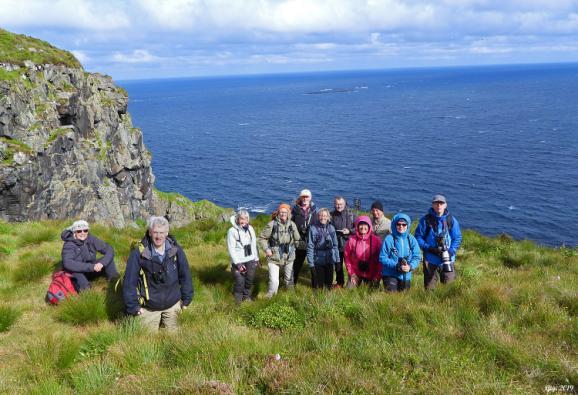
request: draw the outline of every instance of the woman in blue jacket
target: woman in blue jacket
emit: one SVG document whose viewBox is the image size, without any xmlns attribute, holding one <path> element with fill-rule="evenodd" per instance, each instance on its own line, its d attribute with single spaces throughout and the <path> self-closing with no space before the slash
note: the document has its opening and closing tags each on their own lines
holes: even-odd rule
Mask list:
<svg viewBox="0 0 578 395">
<path fill-rule="evenodd" d="M 318 211 L 318 222 L 311 225 L 309 229 L 307 241 L 307 260 L 309 265 L 312 270 L 313 280 L 312 282 L 313 288 L 324 288 L 331 289 L 333 282 L 334 266 L 340 263 L 339 251 L 336 233 L 334 226 L 329 223 L 330 217 L 329 209 L 323 208 Z"/>
<path fill-rule="evenodd" d="M 409 229 L 411 225 L 411 221 L 409 216 L 402 213 L 398 213 L 393 217 L 391 225 L 391 233 L 385 239 L 382 245 L 379 260 L 382 265 L 382 274 L 385 291 L 392 292 L 406 290 L 410 288 L 411 283 L 412 271 L 417 268 L 421 259 L 421 251 L 418 243 L 414 236 L 410 234 Z"/>
</svg>

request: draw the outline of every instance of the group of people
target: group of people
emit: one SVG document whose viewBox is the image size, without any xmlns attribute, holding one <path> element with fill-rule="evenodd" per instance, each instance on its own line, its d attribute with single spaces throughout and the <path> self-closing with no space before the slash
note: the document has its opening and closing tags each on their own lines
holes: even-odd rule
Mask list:
<svg viewBox="0 0 578 395">
<path fill-rule="evenodd" d="M 291 289 L 297 284 L 306 258 L 310 271 L 312 288 L 354 288 L 362 284 L 378 289 L 383 281 L 384 290 L 391 292 L 407 290 L 411 285 L 412 273 L 423 260 L 424 284 L 426 289 L 433 289 L 439 282 L 446 283 L 455 280 L 455 260 L 462 238 L 458 221 L 447 211 L 447 201 L 444 195 L 435 195 L 428 213 L 421 218 L 412 236 L 410 232 L 411 218 L 403 213 L 396 213 L 391 220 L 385 216 L 382 202 L 376 201 L 372 204 L 370 216 L 362 215 L 356 217 L 342 196 L 334 198 L 334 211 L 324 208 L 318 209 L 312 200 L 311 190 L 303 189 L 293 206 L 283 203 L 274 212 L 271 220 L 257 237 L 250 223 L 249 212 L 240 209 L 231 219 L 232 227 L 228 230 L 227 245 L 231 260 L 231 268 L 234 278 L 234 298 L 239 303 L 250 299 L 256 268 L 259 263 L 258 247 L 265 253 L 270 278 L 266 298 L 271 298 L 278 292 L 281 270 L 286 288 Z M 345 284 L 345 270 L 348 278 Z"/>
<path fill-rule="evenodd" d="M 250 300 L 256 270 L 259 263 L 259 248 L 267 259 L 269 279 L 266 297 L 271 298 L 278 292 L 281 272 L 284 286 L 291 290 L 297 283 L 306 259 L 311 275 L 311 285 L 314 289 L 341 287 L 354 288 L 362 284 L 378 289 L 382 281 L 385 290 L 392 292 L 410 289 L 412 273 L 423 259 L 424 283 L 427 289 L 434 288 L 439 280 L 443 283 L 455 280 L 454 261 L 462 239 L 458 221 L 448 212 L 446 198 L 442 195 L 435 195 L 428 213 L 420 219 L 413 236 L 410 232 L 411 220 L 407 214 L 398 213 L 390 220 L 385 216 L 382 203 L 377 201 L 372 204 L 370 216 L 362 215 L 356 217 L 342 196 L 335 197 L 333 212 L 325 208 L 318 209 L 313 202 L 311 191 L 304 189 L 293 206 L 281 203 L 259 236 L 250 224 L 250 214 L 245 210 L 240 210 L 231 217 L 231 227 L 227 233 L 227 244 L 234 281 L 234 296 L 237 303 Z M 138 316 L 145 326 L 153 330 L 165 327 L 169 330 L 176 330 L 178 313 L 191 303 L 194 291 L 191 274 L 186 255 L 175 239 L 169 235 L 169 223 L 166 218 L 153 216 L 148 220 L 146 232 L 141 241 L 130 252 L 122 285 L 122 291 L 127 314 Z M 90 287 L 90 280 L 103 274 L 110 282 L 118 279 L 119 275 L 114 262 L 114 252 L 111 246 L 91 234 L 88 222 L 81 220 L 75 222 L 60 235 L 63 241 L 62 258 L 63 270 L 70 276 L 77 291 L 81 292 Z M 345 284 L 345 270 L 348 280 Z"/>
</svg>

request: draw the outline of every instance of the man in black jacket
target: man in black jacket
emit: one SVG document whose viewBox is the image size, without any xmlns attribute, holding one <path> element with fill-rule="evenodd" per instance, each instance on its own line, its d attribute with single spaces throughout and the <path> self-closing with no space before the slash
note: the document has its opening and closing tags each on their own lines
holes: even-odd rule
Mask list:
<svg viewBox="0 0 578 395">
<path fill-rule="evenodd" d="M 68 228 L 62 232 L 61 238 L 64 242 L 61 256 L 63 268 L 65 272 L 72 274 L 72 281 L 78 293 L 91 287 L 89 281 L 104 274 L 109 282 L 119 277 L 114 261 L 114 252 L 111 246 L 89 233 L 89 223 L 83 220 L 77 220 Z M 103 255 L 97 259 L 97 252 Z"/>
<path fill-rule="evenodd" d="M 345 198 L 341 196 L 337 196 L 334 200 L 334 211 L 331 212 L 331 222 L 335 228 L 337 236 L 340 261 L 336 266 L 336 287 L 343 287 L 345 282 L 344 277 L 343 263 L 344 259 L 344 247 L 350 235 L 355 233 L 354 223 L 355 219 L 354 215 L 347 205 Z"/>
<path fill-rule="evenodd" d="M 151 217 L 148 222 L 148 232 L 138 246 L 131 251 L 127 264 L 123 286 L 123 295 L 126 307 L 127 313 L 141 318 L 144 326 L 154 331 L 164 326 L 171 331 L 176 330 L 178 313 L 191 303 L 193 295 L 193 287 L 191 275 L 187 259 L 183 250 L 169 234 L 169 222 L 164 217 Z"/>
</svg>

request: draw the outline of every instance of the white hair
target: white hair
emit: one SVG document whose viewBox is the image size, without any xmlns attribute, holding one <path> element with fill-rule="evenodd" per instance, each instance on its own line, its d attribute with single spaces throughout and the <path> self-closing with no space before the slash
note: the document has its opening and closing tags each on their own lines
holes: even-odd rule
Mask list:
<svg viewBox="0 0 578 395">
<path fill-rule="evenodd" d="M 167 219 L 163 217 L 159 216 L 152 216 L 148 219 L 147 224 L 148 230 L 152 230 L 156 227 L 167 228 L 168 230 L 169 226 L 169 223 Z"/>
<path fill-rule="evenodd" d="M 248 222 L 250 219 L 250 215 L 248 211 L 244 209 L 242 209 L 238 211 L 235 216 L 235 221 L 238 225 L 239 223 L 239 218 L 243 217 L 247 218 Z"/>
</svg>

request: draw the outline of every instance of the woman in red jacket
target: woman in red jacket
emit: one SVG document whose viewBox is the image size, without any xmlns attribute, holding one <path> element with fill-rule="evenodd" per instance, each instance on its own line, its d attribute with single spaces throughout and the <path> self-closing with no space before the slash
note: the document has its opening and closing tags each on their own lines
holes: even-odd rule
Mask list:
<svg viewBox="0 0 578 395">
<path fill-rule="evenodd" d="M 372 227 L 370 218 L 366 216 L 360 216 L 355 221 L 355 235 L 349 238 L 345 246 L 344 257 L 345 264 L 349 275 L 348 288 L 354 288 L 363 283 L 367 283 L 374 287 L 378 287 L 381 276 L 381 265 L 379 262 L 379 255 L 382 243 L 380 238 L 372 233 Z"/>
</svg>

